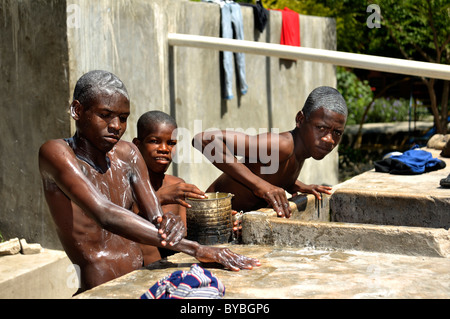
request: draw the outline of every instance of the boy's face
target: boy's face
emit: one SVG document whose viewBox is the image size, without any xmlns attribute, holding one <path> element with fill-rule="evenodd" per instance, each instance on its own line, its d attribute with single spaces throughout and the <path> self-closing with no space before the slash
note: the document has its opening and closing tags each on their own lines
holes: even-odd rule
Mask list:
<svg viewBox="0 0 450 319">
<path fill-rule="evenodd" d="M 138 147 L 147 165 L 148 169 L 155 173 L 161 174 L 166 172 L 172 161 L 172 150 L 174 152 L 177 140 L 172 137 L 172 134 L 176 127 L 170 124 L 164 123 L 159 123 L 150 131 L 142 141 L 136 139 L 133 141 Z"/>
<path fill-rule="evenodd" d="M 300 128 L 302 140 L 307 153 L 313 158 L 317 160 L 321 160 L 335 148 L 339 143 L 345 128 L 346 116 L 324 108 L 321 108 L 311 113 L 310 117 L 307 121 L 302 112 L 299 112 L 296 119 L 298 128 Z"/>
<path fill-rule="evenodd" d="M 123 135 L 127 126 L 127 119 L 130 113 L 130 107 L 129 100 L 124 96 L 117 93 L 101 95 L 88 107 L 81 105 L 78 101 L 74 102 L 73 107 L 74 118 L 77 122 L 77 131 L 79 135 L 85 138 L 96 148 L 104 152 L 110 151 Z"/>
</svg>

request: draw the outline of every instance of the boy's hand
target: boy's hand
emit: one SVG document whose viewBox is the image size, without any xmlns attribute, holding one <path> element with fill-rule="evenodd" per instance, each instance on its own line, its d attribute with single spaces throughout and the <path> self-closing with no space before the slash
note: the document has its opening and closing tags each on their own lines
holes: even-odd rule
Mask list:
<svg viewBox="0 0 450 319">
<path fill-rule="evenodd" d="M 277 213 L 278 217 L 284 217 L 289 218 L 291 215 L 291 209 L 284 189 L 273 185 L 264 181 L 257 189 L 253 191 L 255 195 L 259 197 L 264 199 Z"/>
<path fill-rule="evenodd" d="M 157 217 L 156 221 L 156 225 L 158 229 L 158 233 L 159 233 L 162 239 L 161 244 L 165 247 L 168 243 L 170 246 L 174 246 L 180 242 L 187 234 L 185 226 L 181 219 L 181 217 L 170 212 L 168 212 L 161 216 Z"/>
<path fill-rule="evenodd" d="M 331 195 L 331 193 L 332 187 L 321 185 L 314 185 L 316 184 L 307 185 L 297 180 L 293 188 L 293 192 L 290 193 L 293 194 L 299 192 L 312 194 L 319 200 L 321 200 L 321 193 Z"/>
<path fill-rule="evenodd" d="M 242 212 L 240 213 L 234 210 L 232 210 L 232 214 L 233 228 L 232 228 L 234 235 L 238 242 L 242 241 L 241 240 L 242 234 Z"/>
<path fill-rule="evenodd" d="M 258 259 L 248 257 L 241 255 L 237 254 L 226 248 L 213 247 L 200 245 L 194 257 L 201 262 L 207 263 L 216 262 L 222 264 L 226 268 L 234 271 L 238 271 L 241 269 L 253 269 L 254 266 L 260 266 L 261 264 Z"/>
<path fill-rule="evenodd" d="M 187 197 L 198 199 L 206 199 L 205 193 L 198 188 L 194 185 L 181 182 L 171 185 L 162 187 L 157 191 L 157 195 L 162 205 L 163 204 L 179 204 L 185 207 L 190 208 L 191 206 L 185 200 L 186 196 Z"/>
</svg>

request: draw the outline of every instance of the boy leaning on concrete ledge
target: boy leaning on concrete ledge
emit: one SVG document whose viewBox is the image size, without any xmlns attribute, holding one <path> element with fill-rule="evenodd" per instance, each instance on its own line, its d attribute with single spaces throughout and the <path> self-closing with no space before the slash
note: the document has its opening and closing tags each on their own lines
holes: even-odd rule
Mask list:
<svg viewBox="0 0 450 319">
<path fill-rule="evenodd" d="M 321 198 L 321 193 L 330 194 L 331 187 L 319 185 L 306 185 L 297 179 L 304 163 L 307 158 L 322 159 L 334 149 L 339 143 L 344 130 L 347 118 L 347 106 L 341 94 L 334 88 L 323 86 L 313 90 L 308 97 L 302 110 L 298 112 L 295 118 L 296 127 L 292 130 L 278 134 L 273 132 L 252 136 L 240 132 L 228 131 L 207 131 L 197 134 L 192 141 L 194 147 L 198 150 L 219 169 L 223 172 L 209 187 L 205 192 L 230 192 L 236 195 L 233 200 L 233 208 L 238 211 L 248 211 L 260 209 L 268 205 L 276 211 L 280 217 L 290 217 L 291 211 L 285 191 L 295 196 L 298 192 L 314 194 L 317 198 Z M 237 156 L 242 158 L 238 160 Z"/>
</svg>

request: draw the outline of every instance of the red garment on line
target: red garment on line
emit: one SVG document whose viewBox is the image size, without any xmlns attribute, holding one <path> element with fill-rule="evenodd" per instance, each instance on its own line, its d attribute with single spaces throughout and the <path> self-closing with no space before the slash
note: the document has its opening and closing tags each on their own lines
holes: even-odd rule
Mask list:
<svg viewBox="0 0 450 319">
<path fill-rule="evenodd" d="M 297 12 L 293 11 L 286 7 L 285 6 L 284 10 L 279 10 L 282 14 L 282 20 L 281 37 L 280 44 L 285 45 L 300 46 L 300 28 L 299 15 Z"/>
</svg>

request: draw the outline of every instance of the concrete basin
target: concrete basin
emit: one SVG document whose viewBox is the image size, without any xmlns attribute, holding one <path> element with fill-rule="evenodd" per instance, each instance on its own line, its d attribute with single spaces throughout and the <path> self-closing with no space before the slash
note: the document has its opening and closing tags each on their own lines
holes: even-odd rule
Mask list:
<svg viewBox="0 0 450 319">
<path fill-rule="evenodd" d="M 354 251 L 323 250 L 303 248 L 251 245 L 227 245 L 235 252 L 258 258 L 263 265 L 252 270 L 244 270 L 233 272 L 214 265 L 200 265 L 210 270 L 226 287 L 225 299 L 255 299 L 330 298 L 448 298 L 450 294 L 450 259 L 446 258 L 407 256 L 395 254 L 384 254 Z M 137 299 L 158 280 L 178 270 L 188 270 L 196 260 L 188 255 L 180 253 L 169 257 L 166 262 L 158 262 L 146 268 L 140 269 L 85 292 L 74 298 L 80 299 Z M 175 303 L 172 307 L 180 307 L 185 304 Z"/>
</svg>

